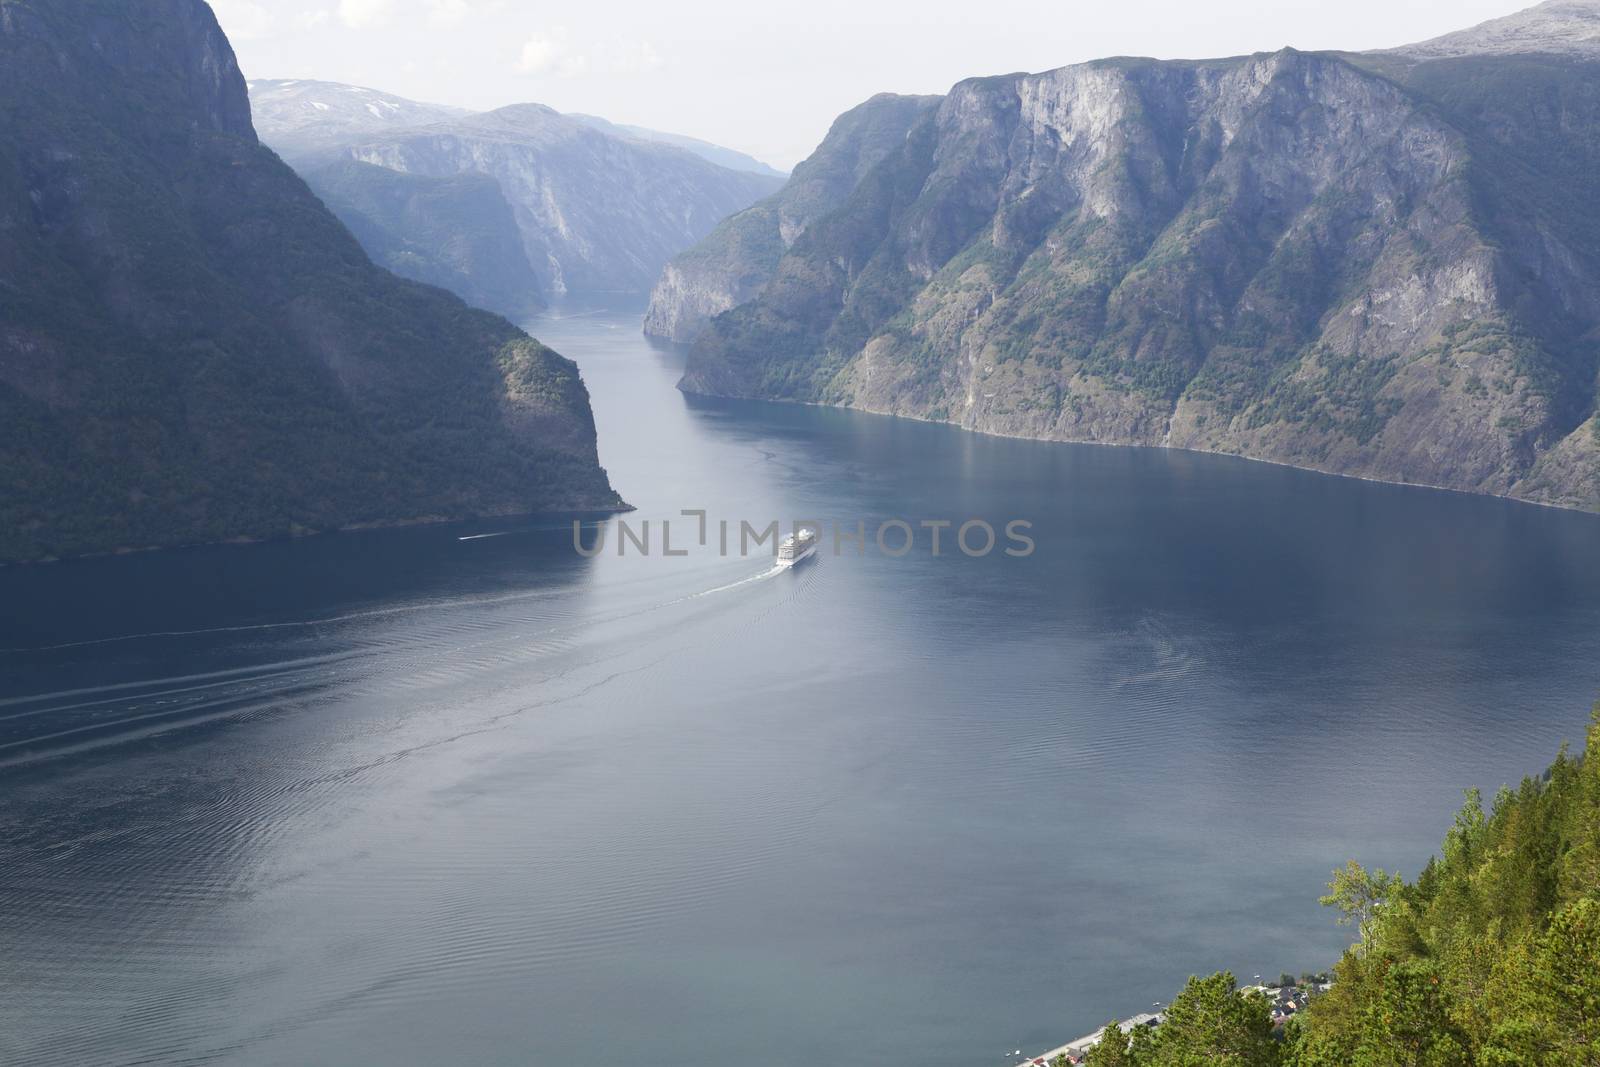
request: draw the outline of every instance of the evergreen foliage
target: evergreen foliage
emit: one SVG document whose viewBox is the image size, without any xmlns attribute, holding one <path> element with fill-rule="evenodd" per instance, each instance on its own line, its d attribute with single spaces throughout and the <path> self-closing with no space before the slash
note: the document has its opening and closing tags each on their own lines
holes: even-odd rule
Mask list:
<svg viewBox="0 0 1600 1067">
<path fill-rule="evenodd" d="M 1303 1025 L 1297 1028 L 1290 1062 L 1301 1067 L 1483 1064 L 1540 1067 L 1593 1067 L 1600 1064 L 1600 709 L 1597 704 L 1582 759 L 1562 751 L 1545 775 L 1500 791 L 1486 812 L 1478 793 L 1470 790 L 1440 853 L 1413 882 L 1386 882 L 1369 910 L 1360 940 L 1339 963 L 1331 991 L 1313 1000 Z M 1335 878 L 1335 897 L 1346 899 L 1352 878 L 1344 871 Z"/>
</svg>

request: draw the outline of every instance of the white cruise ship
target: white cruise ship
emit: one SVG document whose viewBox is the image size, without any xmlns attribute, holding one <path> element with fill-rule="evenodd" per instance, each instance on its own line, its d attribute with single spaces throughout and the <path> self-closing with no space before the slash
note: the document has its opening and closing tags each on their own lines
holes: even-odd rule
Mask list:
<svg viewBox="0 0 1600 1067">
<path fill-rule="evenodd" d="M 816 531 L 806 527 L 802 527 L 782 542 L 778 550 L 777 565 L 783 568 L 790 568 L 813 556 L 816 552 L 818 540 Z"/>
</svg>

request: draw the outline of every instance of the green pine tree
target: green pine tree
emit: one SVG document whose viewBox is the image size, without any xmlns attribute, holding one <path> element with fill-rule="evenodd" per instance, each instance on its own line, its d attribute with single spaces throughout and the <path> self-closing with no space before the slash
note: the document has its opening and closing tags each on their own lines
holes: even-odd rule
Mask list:
<svg viewBox="0 0 1600 1067">
<path fill-rule="evenodd" d="M 1151 1042 L 1149 1063 L 1155 1067 L 1198 1067 L 1224 1062 L 1241 1067 L 1271 1067 L 1281 1062 L 1282 1045 L 1274 1039 L 1268 999 L 1258 994 L 1240 991 L 1232 973 L 1220 972 L 1204 978 L 1192 977 L 1167 1010 L 1165 1018 Z"/>
<path fill-rule="evenodd" d="M 1085 1067 L 1133 1067 L 1135 1062 L 1130 1051 L 1129 1035 L 1122 1031 L 1118 1022 L 1114 1020 L 1107 1023 L 1101 1038 L 1089 1051 L 1084 1060 Z"/>
</svg>

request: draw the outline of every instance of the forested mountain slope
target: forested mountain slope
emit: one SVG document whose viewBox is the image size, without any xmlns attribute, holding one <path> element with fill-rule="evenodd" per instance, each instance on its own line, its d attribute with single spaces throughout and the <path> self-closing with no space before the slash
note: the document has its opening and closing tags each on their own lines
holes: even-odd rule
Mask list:
<svg viewBox="0 0 1600 1067">
<path fill-rule="evenodd" d="M 403 281 L 376 267 L 296 175 L 255 138 L 243 77 L 211 10 L 199 0 L 153 0 L 135 5 L 105 0 L 0 0 L 0 561 L 485 514 L 618 506 L 598 459 L 588 396 L 574 366 L 494 315 L 473 310 L 443 291 Z"/>
</svg>

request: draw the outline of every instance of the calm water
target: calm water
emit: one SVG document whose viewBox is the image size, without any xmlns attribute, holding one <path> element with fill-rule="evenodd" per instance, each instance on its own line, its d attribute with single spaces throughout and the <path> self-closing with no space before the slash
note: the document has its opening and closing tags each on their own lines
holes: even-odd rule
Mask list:
<svg viewBox="0 0 1600 1067">
<path fill-rule="evenodd" d="M 601 312 L 536 323 L 538 334 L 580 362 L 595 398 L 604 460 L 641 521 L 703 506 L 717 519 L 1031 519 L 1038 548 L 1032 558 L 845 555 L 766 579 L 763 560 L 577 557 L 567 531 L 525 521 L 379 533 L 0 571 L 0 1054 L 10 1063 L 653 1063 L 998 1067 L 1012 1048 L 1041 1049 L 1169 997 L 1189 973 L 1229 966 L 1244 975 L 1326 966 L 1346 939 L 1314 902 L 1329 869 L 1350 857 L 1414 872 L 1436 845 L 1465 785 L 1494 786 L 1543 767 L 1563 738 L 1577 738 L 1600 679 L 1600 519 L 1442 493 L 1373 485 L 1220 458 L 986 439 L 939 427 L 832 411 L 688 400 L 674 391 L 679 357 L 647 346 L 632 315 Z"/>
</svg>

